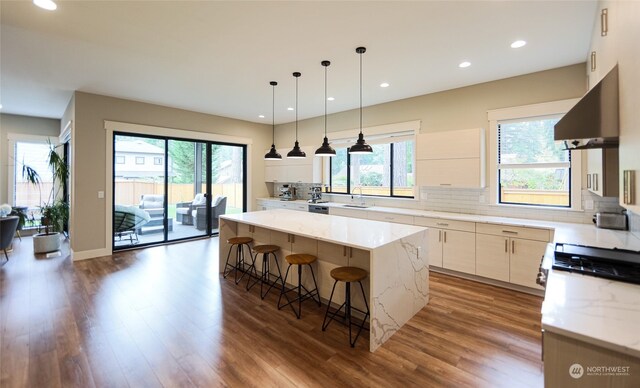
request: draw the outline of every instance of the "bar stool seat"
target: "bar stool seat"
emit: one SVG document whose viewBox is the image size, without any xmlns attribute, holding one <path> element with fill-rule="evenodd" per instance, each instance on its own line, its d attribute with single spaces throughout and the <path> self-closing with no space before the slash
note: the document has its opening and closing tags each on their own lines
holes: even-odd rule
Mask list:
<svg viewBox="0 0 640 388">
<path fill-rule="evenodd" d="M 246 290 L 249 291 L 255 284 L 260 283 L 260 291 L 261 299 L 264 299 L 270 290 L 276 285 L 281 286 L 283 285 L 283 280 L 276 253 L 281 248 L 276 245 L 267 244 L 265 245 L 255 245 L 252 250 L 255 254 L 252 260 L 252 264 L 248 270 L 249 276 L 247 283 Z M 258 275 L 255 265 L 258 254 L 262 254 L 262 271 L 260 275 Z M 277 277 L 271 282 L 271 268 L 270 258 L 273 257 L 277 271 Z M 263 293 L 263 286 L 268 286 L 266 290 Z M 252 276 L 255 280 L 252 284 L 251 282 Z"/>
<path fill-rule="evenodd" d="M 285 276 L 282 283 L 282 288 L 278 302 L 278 310 L 288 305 L 290 306 L 299 320 L 301 316 L 301 309 L 302 301 L 310 298 L 317 302 L 319 307 L 322 307 L 318 289 L 313 269 L 312 264 L 317 261 L 317 257 L 310 254 L 299 253 L 285 256 L 288 266 Z M 292 265 L 298 265 L 298 283 L 296 288 L 286 289 L 285 283 Z M 302 285 L 302 269 L 305 265 L 309 267 L 313 279 L 314 289 L 309 290 Z M 296 291 L 297 289 L 297 294 L 295 298 L 289 299 L 288 293 Z M 283 295 L 288 302 L 282 305 L 280 305 Z M 296 310 L 292 303 L 298 301 L 298 309 Z M 304 288 L 305 294 L 301 293 Z"/>
<path fill-rule="evenodd" d="M 254 265 L 253 258 L 251 254 L 251 248 L 249 244 L 253 242 L 253 238 L 244 236 L 230 237 L 227 241 L 230 246 L 225 264 L 225 267 L 223 273 L 223 278 L 225 278 L 232 272 L 234 272 L 234 279 L 236 286 L 247 273 L 245 266 L 246 265 L 244 252 L 246 247 L 249 251 L 249 256 L 252 260 L 249 268 Z M 236 255 L 235 264 L 230 264 L 229 261 L 231 253 L 234 247 L 236 247 Z M 238 278 L 240 272 L 243 274 Z"/>
<path fill-rule="evenodd" d="M 368 275 L 366 270 L 356 267 L 339 267 L 330 271 L 330 276 L 335 280 L 323 322 L 322 329 L 324 332 L 331 321 L 337 318 L 341 318 L 343 322 L 349 327 L 349 340 L 351 347 L 354 347 L 356 342 L 365 326 L 370 313 L 366 298 L 366 294 L 363 287 L 362 282 Z M 351 306 L 351 290 L 350 286 L 353 281 L 359 283 L 366 309 L 366 312 Z M 332 300 L 336 286 L 338 282 L 345 282 L 345 301 L 335 312 L 330 312 Z M 359 325 L 352 322 L 352 309 L 365 315 L 362 321 Z M 354 339 L 352 339 L 352 326 L 358 326 L 358 330 Z M 344 308 L 344 314 L 339 316 L 339 312 Z"/>
</svg>

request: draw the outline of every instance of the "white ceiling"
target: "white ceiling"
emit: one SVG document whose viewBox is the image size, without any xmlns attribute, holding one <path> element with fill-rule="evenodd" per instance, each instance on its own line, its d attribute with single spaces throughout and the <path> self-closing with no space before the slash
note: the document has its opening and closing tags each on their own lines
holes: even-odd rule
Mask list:
<svg viewBox="0 0 640 388">
<path fill-rule="evenodd" d="M 324 111 L 323 68 L 319 62 L 330 59 L 328 91 L 336 100 L 328 104 L 329 114 L 358 107 L 358 56 L 354 49 L 360 45 L 368 47 L 363 57 L 364 79 L 363 102 L 365 106 L 582 62 L 586 60 L 597 4 L 593 1 L 509 1 L 339 2 L 317 1 L 298 2 L 138 1 L 58 1 L 58 10 L 51 12 L 37 8 L 29 0 L 11 1 L 1 0 L 0 5 L 0 101 L 4 113 L 60 118 L 74 90 L 96 93 L 263 123 L 271 123 L 271 91 L 269 81 L 276 80 L 276 123 L 294 121 L 295 115 L 286 108 L 294 105 L 295 82 L 291 72 L 303 72 L 299 82 L 299 118 L 322 115 Z M 522 38 L 529 43 L 518 50 L 510 49 L 510 42 Z M 463 60 L 471 61 L 472 66 L 463 70 L 457 66 Z M 386 81 L 392 85 L 384 89 L 378 85 Z"/>
</svg>

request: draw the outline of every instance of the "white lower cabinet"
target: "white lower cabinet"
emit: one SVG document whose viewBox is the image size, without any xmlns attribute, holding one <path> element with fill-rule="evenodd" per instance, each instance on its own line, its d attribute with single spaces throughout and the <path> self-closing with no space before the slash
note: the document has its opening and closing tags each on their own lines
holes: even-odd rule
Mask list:
<svg viewBox="0 0 640 388">
<path fill-rule="evenodd" d="M 536 277 L 541 260 L 546 250 L 547 242 L 492 235 L 478 234 L 476 240 L 476 275 L 537 289 L 543 289 L 536 282 Z"/>
<path fill-rule="evenodd" d="M 428 262 L 430 266 L 441 267 L 443 266 L 443 262 L 442 237 L 443 231 L 442 229 L 430 228 L 428 232 Z"/>
<path fill-rule="evenodd" d="M 506 282 L 509 282 L 510 276 L 509 238 L 500 236 L 480 234 L 476 234 L 476 273 L 477 275 Z"/>
<path fill-rule="evenodd" d="M 449 269 L 470 274 L 476 274 L 475 249 L 475 233 L 450 230 L 442 230 L 442 253 L 443 267 Z"/>
</svg>

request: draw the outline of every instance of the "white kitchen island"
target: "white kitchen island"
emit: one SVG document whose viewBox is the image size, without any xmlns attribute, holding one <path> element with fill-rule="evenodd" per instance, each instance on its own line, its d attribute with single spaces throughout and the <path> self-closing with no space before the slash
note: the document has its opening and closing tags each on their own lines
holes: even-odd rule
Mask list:
<svg viewBox="0 0 640 388">
<path fill-rule="evenodd" d="M 416 226 L 278 209 L 220 216 L 220 272 L 223 272 L 229 246 L 226 242 L 228 238 L 236 236 L 254 237 L 254 244 L 273 244 L 281 247 L 278 255 L 283 275 L 286 270 L 284 256 L 293 253 L 305 253 L 317 255 L 318 261 L 314 268 L 321 297 L 328 301 L 333 281 L 328 274 L 332 268 L 349 265 L 364 268 L 369 272 L 369 278 L 364 283 L 370 310 L 370 351 L 374 351 L 428 303 L 428 293 L 427 228 Z M 334 296 L 334 302 L 342 303 L 344 299 L 344 287 L 339 285 Z M 357 288 L 352 291 L 354 307 L 364 308 Z M 303 271 L 303 284 L 310 286 L 310 275 Z M 298 276 L 290 273 L 288 282 L 292 283 Z M 258 261 L 255 265 L 259 271 L 262 265 Z M 309 303 L 306 308 L 315 308 Z"/>
</svg>

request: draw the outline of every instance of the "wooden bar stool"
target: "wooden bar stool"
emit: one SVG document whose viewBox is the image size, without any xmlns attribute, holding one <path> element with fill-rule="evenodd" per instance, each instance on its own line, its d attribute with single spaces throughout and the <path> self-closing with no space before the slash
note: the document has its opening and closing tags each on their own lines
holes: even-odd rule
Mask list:
<svg viewBox="0 0 640 388">
<path fill-rule="evenodd" d="M 258 245 L 253 247 L 253 252 L 255 252 L 252 263 L 249 269 L 248 268 L 249 276 L 246 288 L 248 292 L 255 284 L 260 283 L 260 291 L 261 299 L 264 299 L 270 290 L 279 282 L 283 285 L 283 280 L 276 253 L 281 247 L 274 245 Z M 270 261 L 270 257 L 273 257 L 277 270 L 277 276 L 273 282 L 271 282 Z M 262 254 L 262 273 L 258 276 L 255 265 L 258 254 Z M 252 272 L 255 274 L 253 283 L 251 283 Z M 263 286 L 269 286 L 263 294 Z"/>
<path fill-rule="evenodd" d="M 363 269 L 355 267 L 339 267 L 334 269 L 330 272 L 330 276 L 335 279 L 327 309 L 323 322 L 322 330 L 325 331 L 331 321 L 337 317 L 342 319 L 344 323 L 348 325 L 349 329 L 349 340 L 351 347 L 354 347 L 357 340 L 363 329 L 370 314 L 369 308 L 366 299 L 366 295 L 361 282 L 368 276 L 368 272 Z M 330 308 L 333 296 L 336 286 L 339 281 L 344 282 L 346 287 L 345 292 L 345 302 L 334 312 L 330 314 Z M 358 282 L 360 286 L 366 309 L 366 312 L 351 306 L 351 291 L 350 286 L 352 282 Z M 355 310 L 365 315 L 354 339 L 352 341 L 352 326 L 358 323 L 352 323 L 352 317 L 351 310 Z M 337 314 L 345 307 L 344 315 Z"/>
<path fill-rule="evenodd" d="M 310 298 L 316 301 L 315 297 L 317 297 L 318 306 L 321 307 L 321 303 L 318 289 L 313 269 L 311 264 L 317 261 L 317 257 L 309 254 L 293 254 L 285 256 L 285 259 L 289 265 L 282 283 L 282 288 L 278 303 L 278 309 L 290 305 L 297 318 L 300 319 L 301 315 L 301 307 L 302 301 Z M 292 265 L 298 265 L 298 284 L 296 288 L 286 289 L 285 283 Z M 307 290 L 302 284 L 301 280 L 302 270 L 305 265 L 309 267 L 315 288 L 311 290 Z M 287 293 L 291 292 L 297 290 L 297 296 L 290 300 Z M 288 302 L 284 305 L 280 305 L 283 294 Z M 293 303 L 297 301 L 298 303 L 298 311 L 294 308 Z M 304 288 L 305 294 L 301 293 Z"/>
<path fill-rule="evenodd" d="M 249 251 L 249 257 L 252 259 L 250 243 L 253 242 L 253 238 L 249 237 L 232 237 L 227 240 L 227 244 L 231 244 L 227 257 L 223 274 L 223 278 L 225 278 L 233 271 L 235 272 L 234 277 L 236 286 L 242 279 L 247 272 L 245 269 L 245 262 L 244 247 L 246 246 Z M 236 247 L 236 254 L 235 265 L 229 263 L 229 258 L 234 247 Z M 238 277 L 238 272 L 243 272 L 239 279 Z"/>
</svg>

